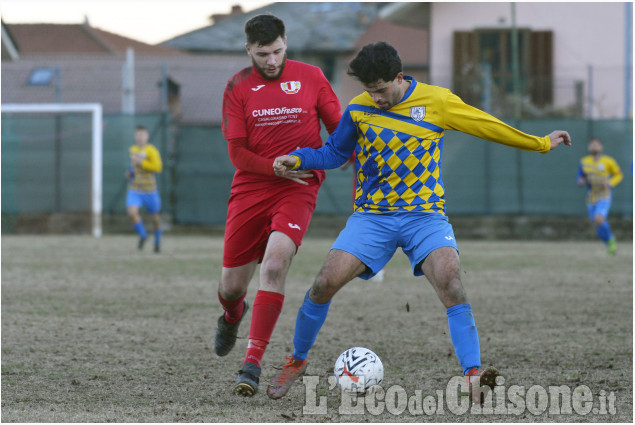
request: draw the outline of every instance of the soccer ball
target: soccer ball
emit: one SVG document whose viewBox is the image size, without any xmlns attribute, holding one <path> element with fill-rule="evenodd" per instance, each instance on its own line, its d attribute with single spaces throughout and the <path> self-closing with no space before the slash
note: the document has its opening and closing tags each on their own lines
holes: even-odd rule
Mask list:
<svg viewBox="0 0 635 425">
<path fill-rule="evenodd" d="M 366 348 L 360 347 L 354 347 L 348 349 L 341 354 L 335 362 L 334 373 L 337 383 L 344 391 L 362 394 L 375 385 L 380 385 L 383 379 L 383 366 L 379 357 L 372 351 Z"/>
</svg>

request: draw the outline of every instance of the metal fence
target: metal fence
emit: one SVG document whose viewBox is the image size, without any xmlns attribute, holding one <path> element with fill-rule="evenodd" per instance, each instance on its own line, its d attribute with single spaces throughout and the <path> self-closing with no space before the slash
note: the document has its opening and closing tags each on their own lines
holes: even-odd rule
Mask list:
<svg viewBox="0 0 635 425">
<path fill-rule="evenodd" d="M 535 215 L 584 216 L 584 189 L 576 186 L 576 174 L 580 158 L 586 154 L 587 141 L 593 136 L 603 139 L 606 154 L 613 156 L 624 171 L 624 181 L 614 191 L 612 214 L 632 218 L 633 196 L 633 128 L 631 120 L 532 120 L 508 123 L 530 134 L 545 135 L 557 128 L 571 132 L 574 147 L 561 147 L 546 155 L 521 151 L 481 140 L 458 132 L 448 131 L 445 136 L 442 168 L 449 216 L 492 215 Z M 234 172 L 220 128 L 212 126 L 174 126 L 167 114 L 143 115 L 105 115 L 104 120 L 103 145 L 103 209 L 105 214 L 123 214 L 125 210 L 126 181 L 124 175 L 129 159 L 127 153 L 136 125 L 142 124 L 150 129 L 152 143 L 162 152 L 165 170 L 158 177 L 164 212 L 171 214 L 176 224 L 220 225 L 224 223 L 231 182 Z M 59 117 L 2 116 L 2 216 L 88 210 L 90 167 L 90 124 L 86 119 L 74 115 Z M 327 178 L 319 194 L 316 214 L 350 215 L 352 207 L 353 173 L 349 170 L 327 170 Z M 55 133 L 60 135 L 60 143 L 54 143 Z"/>
<path fill-rule="evenodd" d="M 587 121 L 583 120 L 534 120 L 509 123 L 528 133 L 544 135 L 556 129 L 563 129 L 570 132 L 574 141 L 572 148 L 561 147 L 546 155 L 522 151 L 480 140 L 475 137 L 452 131 L 446 132 L 442 164 L 448 215 L 544 215 L 581 216 L 585 214 L 584 189 L 577 186 L 576 175 L 580 158 L 586 154 L 587 141 L 592 137 L 600 137 L 604 142 L 606 154 L 614 156 L 626 175 L 622 184 L 615 189 L 612 213 L 627 217 L 632 216 L 632 169 L 633 147 L 632 120 Z M 176 199 L 174 215 L 175 221 L 184 223 L 219 224 L 224 222 L 231 178 L 234 170 L 229 160 L 226 145 L 219 128 L 188 127 L 179 129 L 176 141 L 175 162 L 177 179 L 174 186 Z M 351 213 L 353 176 L 351 168 L 344 170 L 336 169 L 327 171 L 327 177 L 319 193 L 316 214 L 347 215 Z"/>
</svg>

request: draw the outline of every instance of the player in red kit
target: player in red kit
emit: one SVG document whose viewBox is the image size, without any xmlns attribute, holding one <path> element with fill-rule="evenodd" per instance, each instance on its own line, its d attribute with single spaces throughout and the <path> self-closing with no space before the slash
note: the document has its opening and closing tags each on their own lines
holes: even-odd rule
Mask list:
<svg viewBox="0 0 635 425">
<path fill-rule="evenodd" d="M 259 289 L 254 299 L 247 352 L 233 390 L 240 395 L 251 396 L 257 393 L 262 359 L 283 305 L 285 280 L 289 267 L 306 231 L 316 204 L 318 190 L 325 176 L 323 171 L 291 171 L 276 177 L 272 165 L 275 158 L 299 147 L 322 147 L 320 118 L 330 134 L 337 127 L 341 114 L 340 104 L 328 81 L 318 67 L 286 59 L 286 40 L 284 22 L 272 15 L 258 15 L 245 24 L 246 48 L 253 64 L 232 77 L 227 84 L 223 101 L 223 134 L 228 143 L 230 158 L 236 169 L 231 188 L 225 233 L 222 276 L 219 283 L 218 296 L 225 313 L 218 319 L 215 341 L 215 353 L 220 356 L 227 355 L 234 346 L 239 325 L 249 307 L 245 297 L 249 284 L 260 262 Z"/>
</svg>

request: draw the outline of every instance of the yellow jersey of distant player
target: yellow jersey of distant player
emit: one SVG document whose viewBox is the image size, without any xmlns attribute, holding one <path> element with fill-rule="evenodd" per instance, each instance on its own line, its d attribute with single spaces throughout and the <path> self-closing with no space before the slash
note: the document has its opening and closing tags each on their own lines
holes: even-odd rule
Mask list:
<svg viewBox="0 0 635 425">
<path fill-rule="evenodd" d="M 129 187 L 133 190 L 140 192 L 148 193 L 157 191 L 157 187 L 155 173 L 160 173 L 162 170 L 162 162 L 160 154 L 156 147 L 151 144 L 147 144 L 141 147 L 135 144 L 129 148 L 130 159 L 133 169 Z M 134 158 L 141 158 L 143 162 L 135 164 Z"/>
<path fill-rule="evenodd" d="M 578 173 L 578 177 L 584 177 L 587 187 L 587 203 L 594 203 L 600 200 L 611 199 L 611 189 L 616 186 L 622 181 L 623 177 L 622 171 L 617 163 L 612 157 L 605 155 L 601 155 L 597 160 L 591 155 L 587 155 L 581 159 Z"/>
</svg>

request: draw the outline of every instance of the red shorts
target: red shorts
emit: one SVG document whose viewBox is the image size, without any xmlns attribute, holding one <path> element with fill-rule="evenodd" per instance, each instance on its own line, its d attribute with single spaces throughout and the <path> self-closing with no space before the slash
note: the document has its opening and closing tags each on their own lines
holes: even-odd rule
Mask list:
<svg viewBox="0 0 635 425">
<path fill-rule="evenodd" d="M 229 199 L 224 241 L 223 267 L 238 267 L 249 263 L 255 260 L 262 262 L 270 233 L 274 231 L 279 231 L 290 237 L 298 248 L 301 244 L 303 237 L 309 225 L 316 203 L 317 195 L 320 185 L 316 184 L 305 186 L 294 183 L 294 185 L 281 184 L 261 192 L 255 192 L 232 194 Z"/>
</svg>

